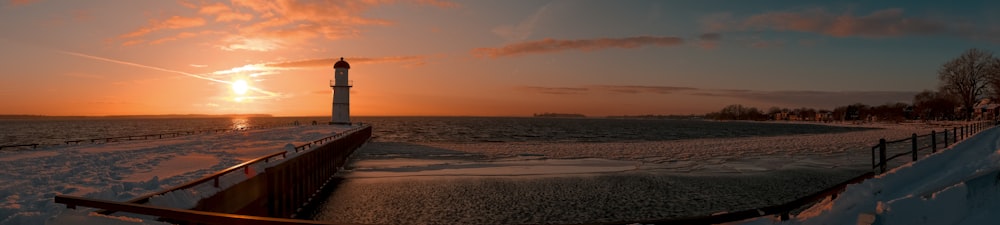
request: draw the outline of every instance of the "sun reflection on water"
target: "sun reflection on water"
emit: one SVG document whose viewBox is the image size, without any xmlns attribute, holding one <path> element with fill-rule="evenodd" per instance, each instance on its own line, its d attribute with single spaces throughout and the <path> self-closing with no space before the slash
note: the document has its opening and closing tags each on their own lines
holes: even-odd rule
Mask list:
<svg viewBox="0 0 1000 225">
<path fill-rule="evenodd" d="M 246 129 L 250 127 L 250 120 L 247 118 L 233 118 L 231 119 L 232 123 L 232 129 L 235 130 L 241 130 Z"/>
</svg>

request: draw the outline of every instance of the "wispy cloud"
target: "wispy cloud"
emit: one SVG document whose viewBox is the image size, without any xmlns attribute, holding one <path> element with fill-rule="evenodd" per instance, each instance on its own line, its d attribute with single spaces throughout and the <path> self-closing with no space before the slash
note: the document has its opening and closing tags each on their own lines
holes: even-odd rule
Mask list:
<svg viewBox="0 0 1000 225">
<path fill-rule="evenodd" d="M 591 86 L 595 90 L 605 91 L 610 92 L 616 93 L 631 94 L 648 93 L 661 94 L 669 94 L 677 92 L 686 91 L 697 90 L 697 88 L 689 87 L 661 86 L 654 86 L 632 85 L 597 85 Z"/>
<path fill-rule="evenodd" d="M 215 21 L 218 22 L 243 21 L 248 21 L 254 18 L 253 14 L 239 12 L 230 7 L 230 6 L 220 2 L 206 4 L 200 7 L 198 13 L 204 15 L 215 16 Z"/>
<path fill-rule="evenodd" d="M 457 6 L 451 2 L 435 0 L 383 1 L 357 0 L 328 1 L 294 0 L 234 0 L 229 3 L 215 2 L 196 2 L 182 1 L 178 3 L 196 12 L 198 16 L 188 17 L 176 16 L 160 20 L 153 20 L 148 25 L 120 36 L 123 45 L 132 45 L 146 43 L 145 39 L 157 39 L 147 44 L 158 44 L 205 34 L 214 34 L 219 36 L 212 45 L 224 50 L 270 51 L 293 46 L 300 47 L 308 44 L 312 39 L 321 38 L 330 40 L 348 37 L 357 37 L 361 32 L 361 26 L 383 26 L 392 25 L 393 21 L 370 17 L 367 11 L 379 6 L 401 2 L 410 2 L 416 4 L 447 8 Z M 166 34 L 166 38 L 152 38 L 146 37 L 158 31 L 189 28 L 202 27 L 200 31 L 193 31 L 186 35 Z"/>
<path fill-rule="evenodd" d="M 507 45 L 495 48 L 477 48 L 472 50 L 472 54 L 481 57 L 493 57 L 516 56 L 530 54 L 551 53 L 571 50 L 590 51 L 611 48 L 619 48 L 630 49 L 648 46 L 675 46 L 685 43 L 682 38 L 662 36 L 636 36 L 638 37 L 615 38 L 584 39 L 570 40 L 562 40 L 547 38 L 542 40 L 521 42 Z"/>
<path fill-rule="evenodd" d="M 801 12 L 773 12 L 750 16 L 742 26 L 753 29 L 770 29 L 785 31 L 815 32 L 837 37 L 857 36 L 868 37 L 886 37 L 906 35 L 913 35 L 942 34 L 953 31 L 946 23 L 913 17 L 903 17 L 903 9 L 892 8 L 872 12 L 867 15 L 856 16 L 848 13 L 842 14 L 833 14 L 821 9 L 814 9 Z"/>
<path fill-rule="evenodd" d="M 284 70 L 288 70 L 304 68 L 331 67 L 341 58 L 320 58 L 316 59 L 310 59 L 287 61 L 258 63 L 245 65 L 217 71 L 210 73 L 216 75 L 242 74 L 251 77 L 255 77 L 264 75 L 277 74 Z M 409 63 L 418 65 L 423 63 L 424 56 L 387 56 L 385 57 L 345 57 L 345 60 L 352 64 L 389 63 Z"/>
<path fill-rule="evenodd" d="M 39 0 L 9 0 L 10 4 L 14 6 L 18 6 L 30 4 L 34 2 L 36 2 Z"/>
<path fill-rule="evenodd" d="M 147 69 L 164 72 L 178 74 L 193 78 L 195 78 L 224 84 L 231 85 L 231 81 L 222 80 L 196 74 L 153 66 L 145 65 L 137 63 L 90 55 L 76 52 L 64 51 L 57 51 L 60 53 L 73 56 L 112 63 L 129 66 Z M 246 98 L 262 99 L 266 99 L 279 97 L 279 94 L 255 87 L 250 87 L 249 89 L 255 92 L 266 95 L 264 96 L 249 96 Z"/>
<path fill-rule="evenodd" d="M 821 7 L 798 11 L 776 11 L 752 15 L 744 18 L 737 18 L 727 13 L 713 14 L 703 20 L 704 29 L 712 31 L 740 31 L 753 30 L 788 31 L 814 33 L 835 37 L 852 37 L 881 38 L 907 36 L 938 35 L 957 36 L 961 38 L 976 39 L 991 39 L 997 42 L 995 36 L 1000 33 L 1000 29 L 989 27 L 978 27 L 972 24 L 958 21 L 948 21 L 926 17 L 915 17 L 905 15 L 904 10 L 899 8 L 889 8 L 858 15 L 848 11 L 841 13 L 833 13 Z"/>
<path fill-rule="evenodd" d="M 556 87 L 526 86 L 514 88 L 520 91 L 534 93 L 562 95 L 573 94 L 604 93 L 629 94 L 651 93 L 656 94 L 671 94 L 671 93 L 687 91 L 698 90 L 697 88 L 687 87 L 663 86 L 626 85 L 586 85 L 588 86 L 572 87 Z"/>
<path fill-rule="evenodd" d="M 330 67 L 341 59 L 339 58 L 322 58 L 318 59 L 311 59 L 291 61 L 267 63 L 262 65 L 269 67 L 288 68 L 313 67 Z M 423 60 L 424 56 L 389 56 L 387 57 L 346 57 L 345 60 L 353 64 L 383 63 L 406 62 L 418 62 Z"/>
<path fill-rule="evenodd" d="M 784 46 L 785 42 L 781 40 L 757 40 L 749 44 L 749 47 L 756 48 L 778 48 Z"/>
<path fill-rule="evenodd" d="M 586 93 L 590 89 L 581 87 L 550 87 L 528 86 L 519 87 L 515 88 L 520 91 L 528 92 L 533 93 L 549 94 L 558 95 L 569 95 L 582 94 Z"/>
<path fill-rule="evenodd" d="M 540 19 L 541 19 L 554 2 L 550 2 L 540 7 L 532 14 L 515 25 L 505 25 L 494 28 L 492 32 L 504 38 L 508 41 L 523 41 L 529 37 L 533 32 Z"/>
<path fill-rule="evenodd" d="M 718 47 L 718 44 L 722 37 L 723 36 L 719 33 L 704 33 L 698 36 L 698 45 L 703 48 L 706 49 L 714 49 Z"/>
<path fill-rule="evenodd" d="M 206 24 L 206 22 L 203 18 L 197 17 L 191 17 L 173 16 L 164 20 L 153 20 L 149 22 L 149 25 L 128 33 L 120 35 L 120 38 L 124 38 L 128 39 L 133 38 L 139 38 L 160 30 L 178 29 L 202 26 Z"/>
</svg>

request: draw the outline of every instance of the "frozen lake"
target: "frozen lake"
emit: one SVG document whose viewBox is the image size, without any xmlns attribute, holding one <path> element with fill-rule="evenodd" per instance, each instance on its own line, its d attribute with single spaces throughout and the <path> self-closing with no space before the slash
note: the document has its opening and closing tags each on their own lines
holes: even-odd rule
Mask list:
<svg viewBox="0 0 1000 225">
<path fill-rule="evenodd" d="M 542 143 L 536 142 L 412 143 L 375 140 L 355 153 L 338 187 L 315 216 L 317 220 L 351 223 L 382 224 L 504 224 L 573 223 L 629 221 L 705 215 L 784 203 L 826 188 L 863 173 L 870 167 L 870 146 L 880 137 L 897 138 L 930 131 L 930 127 L 912 126 L 894 126 L 881 129 L 836 133 L 756 137 L 712 138 L 665 141 L 613 142 L 582 142 Z"/>
</svg>

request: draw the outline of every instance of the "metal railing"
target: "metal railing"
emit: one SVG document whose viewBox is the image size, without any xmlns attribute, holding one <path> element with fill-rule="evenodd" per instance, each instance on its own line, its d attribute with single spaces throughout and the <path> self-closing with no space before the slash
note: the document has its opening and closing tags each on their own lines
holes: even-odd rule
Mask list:
<svg viewBox="0 0 1000 225">
<path fill-rule="evenodd" d="M 929 153 L 935 153 L 940 149 L 946 148 L 951 144 L 957 143 L 958 141 L 966 139 L 983 130 L 990 128 L 998 123 L 995 121 L 985 121 L 967 124 L 949 129 L 944 129 L 940 132 L 935 131 L 931 131 L 931 133 L 922 135 L 912 134 L 911 137 L 888 141 L 883 138 L 879 140 L 879 143 L 871 147 L 871 156 L 872 170 L 877 169 L 881 173 L 885 173 L 889 169 L 889 162 L 898 158 L 909 155 L 914 162 L 918 160 L 920 153 L 930 151 Z"/>
</svg>

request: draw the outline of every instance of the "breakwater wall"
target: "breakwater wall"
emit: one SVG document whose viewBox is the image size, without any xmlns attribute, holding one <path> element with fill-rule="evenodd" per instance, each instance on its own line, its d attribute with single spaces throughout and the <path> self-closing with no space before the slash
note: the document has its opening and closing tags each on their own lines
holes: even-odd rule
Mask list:
<svg viewBox="0 0 1000 225">
<path fill-rule="evenodd" d="M 369 126 L 343 136 L 286 159 L 279 164 L 266 168 L 264 172 L 223 190 L 211 197 L 201 200 L 194 210 L 271 217 L 286 218 L 293 217 L 297 210 L 310 202 L 324 185 L 330 184 L 331 178 L 347 161 L 347 157 L 360 147 L 371 137 L 373 129 Z"/>
</svg>

